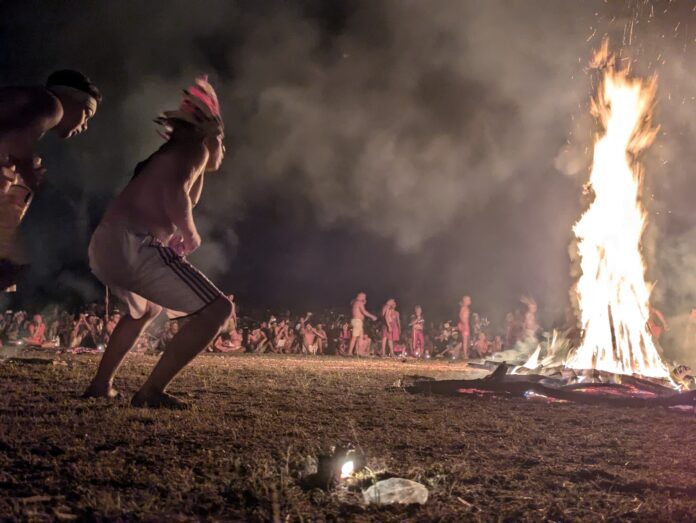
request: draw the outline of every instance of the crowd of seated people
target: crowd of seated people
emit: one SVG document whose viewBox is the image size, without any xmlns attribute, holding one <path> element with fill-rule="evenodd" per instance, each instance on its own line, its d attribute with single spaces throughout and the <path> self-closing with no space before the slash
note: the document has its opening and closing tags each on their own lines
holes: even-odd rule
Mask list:
<svg viewBox="0 0 696 523">
<path fill-rule="evenodd" d="M 207 349 L 211 352 L 230 353 L 329 355 L 347 355 L 352 336 L 350 317 L 333 311 L 324 311 L 316 315 L 310 312 L 297 316 L 289 312 L 275 313 L 268 311 L 237 317 L 236 311 Z M 48 307 L 40 313 L 30 314 L 24 311 L 7 311 L 0 316 L 0 341 L 4 344 L 32 346 L 37 348 L 69 350 L 76 352 L 102 352 L 120 318 L 120 312 L 116 308 L 105 314 L 103 305 L 93 304 L 74 315 L 57 307 Z M 412 315 L 399 324 L 400 328 L 391 341 L 392 356 L 401 357 L 461 359 L 464 354 L 460 331 L 455 321 L 426 322 L 418 306 Z M 499 332 L 493 329 L 489 321 L 475 313 L 471 313 L 471 333 L 468 350 L 469 358 L 483 358 L 512 346 L 525 335 L 525 323 L 532 321 L 523 310 L 508 315 L 505 326 Z M 168 320 L 164 315 L 140 337 L 133 352 L 158 354 L 178 331 L 185 320 Z M 355 346 L 355 355 L 359 357 L 386 357 L 382 322 L 378 320 L 367 323 Z"/>
</svg>

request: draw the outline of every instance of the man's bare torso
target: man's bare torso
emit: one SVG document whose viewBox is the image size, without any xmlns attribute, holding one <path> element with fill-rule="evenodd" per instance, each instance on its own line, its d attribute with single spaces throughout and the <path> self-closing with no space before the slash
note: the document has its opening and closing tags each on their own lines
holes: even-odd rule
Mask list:
<svg viewBox="0 0 696 523">
<path fill-rule="evenodd" d="M 357 301 L 353 303 L 352 308 L 352 319 L 356 319 L 363 320 L 365 319 L 364 307 L 362 303 Z"/>
<path fill-rule="evenodd" d="M 136 172 L 128 184 L 108 208 L 103 221 L 125 224 L 129 229 L 135 232 L 149 233 L 163 242 L 168 242 L 176 231 L 176 227 L 170 218 L 165 207 L 165 193 L 181 187 L 191 196 L 192 204 L 196 204 L 201 188 L 203 167 L 184 180 L 180 175 L 180 169 L 175 165 L 179 162 L 194 164 L 197 160 L 196 151 L 185 152 L 175 151 L 166 144 L 136 168 Z"/>
</svg>

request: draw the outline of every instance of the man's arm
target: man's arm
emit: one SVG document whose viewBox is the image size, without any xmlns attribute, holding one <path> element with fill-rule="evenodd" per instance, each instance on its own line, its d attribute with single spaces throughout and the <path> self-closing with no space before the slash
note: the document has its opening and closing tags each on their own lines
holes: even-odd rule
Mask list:
<svg viewBox="0 0 696 523">
<path fill-rule="evenodd" d="M 164 194 L 164 202 L 165 210 L 172 224 L 176 226 L 181 237 L 180 243 L 183 254 L 189 254 L 199 247 L 201 241 L 193 219 L 192 210 L 193 206 L 187 187 L 191 181 L 197 176 L 201 162 L 193 161 L 190 154 L 172 154 L 167 157 L 167 161 L 162 163 L 159 168 L 169 171 L 164 178 L 168 182 Z M 207 151 L 202 144 L 202 150 L 198 152 L 207 157 Z"/>
<path fill-rule="evenodd" d="M 11 93 L 6 94 L 4 101 L 0 94 L 0 152 L 9 156 L 8 166 L 14 165 L 29 187 L 35 190 L 44 171 L 35 164 L 34 148 L 36 144 L 46 132 L 57 125 L 63 117 L 63 109 L 58 99 L 47 91 L 38 90 L 31 92 L 17 90 Z"/>
<path fill-rule="evenodd" d="M 193 184 L 189 191 L 189 195 L 191 203 L 194 208 L 198 203 L 200 199 L 202 193 L 204 181 L 204 173 L 201 173 L 196 179 Z"/>
<path fill-rule="evenodd" d="M 374 321 L 378 318 L 377 317 L 367 311 L 364 305 L 360 304 L 359 306 L 361 313 Z"/>
</svg>

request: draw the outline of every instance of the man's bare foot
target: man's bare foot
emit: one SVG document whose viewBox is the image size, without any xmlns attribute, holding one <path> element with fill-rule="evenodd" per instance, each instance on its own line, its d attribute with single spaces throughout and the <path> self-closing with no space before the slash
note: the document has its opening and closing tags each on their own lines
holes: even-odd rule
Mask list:
<svg viewBox="0 0 696 523">
<path fill-rule="evenodd" d="M 120 397 L 120 392 L 114 388 L 110 384 L 106 387 L 100 386 L 96 386 L 95 384 L 91 384 L 85 391 L 82 395 L 82 398 L 88 399 L 89 398 L 101 398 L 114 399 Z"/>
<path fill-rule="evenodd" d="M 165 392 L 154 392 L 150 393 L 138 392 L 133 398 L 131 402 L 131 406 L 139 408 L 163 408 L 177 410 L 184 410 L 190 408 L 189 404 Z"/>
</svg>

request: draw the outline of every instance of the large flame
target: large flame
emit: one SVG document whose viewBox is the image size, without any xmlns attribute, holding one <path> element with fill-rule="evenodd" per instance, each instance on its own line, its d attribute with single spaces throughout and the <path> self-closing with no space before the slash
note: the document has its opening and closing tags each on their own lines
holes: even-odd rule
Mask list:
<svg viewBox="0 0 696 523">
<path fill-rule="evenodd" d="M 641 240 L 647 221 L 641 201 L 644 174 L 636 156 L 651 144 L 657 132 L 651 121 L 656 89 L 656 77 L 646 81 L 630 77 L 628 70 L 616 67 L 614 57 L 608 54 L 607 41 L 595 55 L 593 65 L 604 70 L 604 76 L 592 105 L 592 111 L 602 128 L 595 141 L 593 163 L 589 183 L 594 198 L 588 209 L 574 226 L 582 274 L 577 284 L 581 323 L 584 333 L 582 344 L 566 363 L 568 367 L 579 369 L 596 369 L 619 374 L 637 374 L 650 377 L 669 377 L 669 372 L 658 351 L 647 326 L 651 287 L 645 280 L 645 266 L 641 251 Z"/>
</svg>

